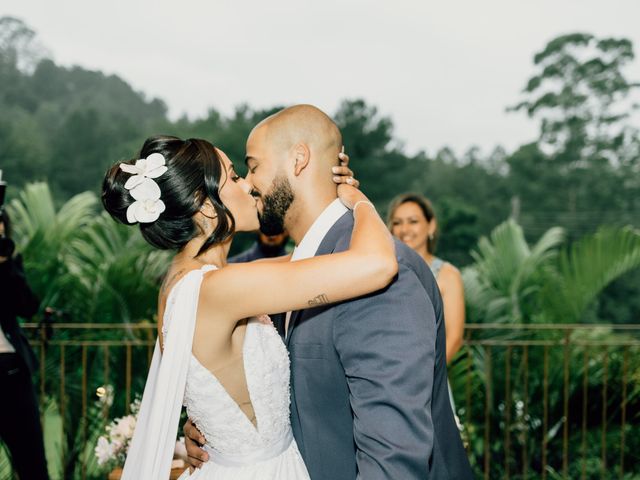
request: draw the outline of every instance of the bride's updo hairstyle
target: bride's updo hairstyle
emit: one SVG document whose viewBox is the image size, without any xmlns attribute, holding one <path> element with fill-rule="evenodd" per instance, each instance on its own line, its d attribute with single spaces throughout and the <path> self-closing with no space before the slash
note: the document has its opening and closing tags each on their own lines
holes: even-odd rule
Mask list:
<svg viewBox="0 0 640 480">
<path fill-rule="evenodd" d="M 212 143 L 200 139 L 190 139 L 184 140 L 171 136 L 154 136 L 146 140 L 137 158 L 122 162 L 117 162 L 107 172 L 103 182 L 101 199 L 105 209 L 118 221 L 124 224 L 131 225 L 127 218 L 127 209 L 135 200 L 124 185 L 132 175 L 119 168 L 121 163 L 134 165 L 138 159 L 143 159 L 154 153 L 162 154 L 166 161 L 167 171 L 160 176 L 153 179 L 160 188 L 160 197 L 166 208 L 155 221 L 147 223 L 138 223 L 144 239 L 157 248 L 179 250 L 202 232 L 192 218 L 208 199 L 214 207 L 217 224 L 216 228 L 200 249 L 199 255 L 213 245 L 228 239 L 234 232 L 235 222 L 230 212 L 223 204 L 219 195 L 220 181 L 226 181 L 226 173 L 222 179 L 223 163 Z"/>
</svg>

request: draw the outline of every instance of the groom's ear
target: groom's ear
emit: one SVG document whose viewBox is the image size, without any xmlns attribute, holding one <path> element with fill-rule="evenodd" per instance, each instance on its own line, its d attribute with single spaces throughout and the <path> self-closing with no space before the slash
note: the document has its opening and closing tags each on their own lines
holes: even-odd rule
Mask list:
<svg viewBox="0 0 640 480">
<path fill-rule="evenodd" d="M 294 172 L 295 176 L 299 176 L 309 163 L 310 157 L 310 152 L 309 148 L 306 144 L 302 143 L 297 143 L 293 148 L 294 159 L 295 161 L 294 168 Z"/>
</svg>

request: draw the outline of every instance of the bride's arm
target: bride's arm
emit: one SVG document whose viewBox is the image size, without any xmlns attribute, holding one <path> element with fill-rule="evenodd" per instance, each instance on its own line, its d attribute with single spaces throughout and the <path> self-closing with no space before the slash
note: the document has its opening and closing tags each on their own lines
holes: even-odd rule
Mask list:
<svg viewBox="0 0 640 480">
<path fill-rule="evenodd" d="M 392 237 L 374 208 L 359 190 L 343 184 L 339 189 L 341 198 L 349 207 L 354 208 L 354 224 L 350 247 L 347 251 L 294 262 L 258 262 L 242 264 L 232 264 L 220 270 L 208 273 L 202 286 L 202 300 L 219 309 L 223 308 L 228 317 L 233 319 L 244 318 L 268 312 L 279 312 L 313 307 L 357 297 L 380 289 L 389 284 L 396 274 L 398 269 Z"/>
<path fill-rule="evenodd" d="M 272 263 L 289 262 L 291 259 L 291 255 L 293 254 L 288 254 L 286 255 L 278 256 L 276 257 L 262 258 L 254 260 L 249 263 Z"/>
</svg>

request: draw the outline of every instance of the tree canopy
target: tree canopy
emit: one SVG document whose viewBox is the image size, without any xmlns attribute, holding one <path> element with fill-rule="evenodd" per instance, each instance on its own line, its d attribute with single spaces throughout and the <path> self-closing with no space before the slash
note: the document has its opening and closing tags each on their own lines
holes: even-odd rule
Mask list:
<svg viewBox="0 0 640 480">
<path fill-rule="evenodd" d="M 568 240 L 574 240 L 604 225 L 640 225 L 640 139 L 637 126 L 633 124 L 635 107 L 630 98 L 639 84 L 626 76 L 625 69 L 634 58 L 633 45 L 625 38 L 600 38 L 587 33 L 572 33 L 553 39 L 534 56 L 532 77 L 525 82 L 520 101 L 510 111 L 524 112 L 539 123 L 539 140 L 508 152 L 498 146 L 486 155 L 473 145 L 459 158 L 446 145 L 433 156 L 423 152 L 409 156 L 396 136 L 392 117 L 362 99 L 344 99 L 335 112 L 329 112 L 343 132 L 345 146 L 363 189 L 384 213 L 391 198 L 408 190 L 424 194 L 433 201 L 441 230 L 438 254 L 462 267 L 472 261 L 470 254 L 478 239 L 511 216 L 522 226 L 525 237 L 532 241 L 554 226 L 564 227 Z M 9 185 L 9 199 L 28 182 L 47 180 L 54 201 L 59 207 L 73 196 L 86 191 L 98 192 L 104 171 L 112 162 L 134 156 L 145 138 L 158 132 L 186 137 L 205 137 L 224 150 L 243 172 L 244 143 L 253 125 L 283 106 L 278 105 L 262 110 L 240 103 L 231 115 L 223 115 L 212 106 L 203 118 L 170 120 L 164 101 L 134 90 L 125 79 L 76 66 L 62 66 L 53 61 L 33 30 L 19 19 L 6 16 L 0 19 L 0 164 Z"/>
</svg>

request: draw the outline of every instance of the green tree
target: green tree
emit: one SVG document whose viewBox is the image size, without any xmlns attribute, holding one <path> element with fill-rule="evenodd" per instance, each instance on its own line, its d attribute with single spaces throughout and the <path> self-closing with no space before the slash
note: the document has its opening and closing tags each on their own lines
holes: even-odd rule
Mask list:
<svg viewBox="0 0 640 480">
<path fill-rule="evenodd" d="M 32 71 L 42 58 L 47 57 L 47 52 L 36 38 L 36 33 L 20 19 L 9 16 L 2 16 L 0 19 L 0 66 L 13 65 L 17 70 L 27 72 Z"/>
<path fill-rule="evenodd" d="M 523 225 L 533 237 L 554 225 L 566 226 L 570 238 L 577 238 L 585 233 L 593 232 L 601 224 L 623 225 L 639 223 L 637 199 L 640 195 L 639 183 L 635 178 L 640 167 L 640 138 L 631 116 L 637 107 L 631 103 L 631 94 L 640 84 L 626 78 L 625 69 L 634 58 L 632 44 L 628 39 L 600 38 L 584 33 L 574 33 L 553 38 L 534 58 L 536 72 L 529 80 L 523 92 L 523 100 L 511 110 L 523 111 L 540 122 L 540 133 L 537 143 L 523 146 L 508 158 L 510 187 L 513 197 L 519 202 Z"/>
<path fill-rule="evenodd" d="M 166 106 L 158 99 L 148 100 L 120 78 L 86 70 L 80 67 L 63 68 L 46 57 L 46 52 L 37 42 L 35 32 L 21 21 L 11 17 L 1 17 L 0 22 L 0 82 L 3 86 L 0 96 L 0 141 L 3 147 L 0 152 L 0 164 L 10 185 L 19 187 L 28 182 L 48 178 L 55 198 L 61 202 L 82 191 L 97 189 L 107 166 L 117 160 L 131 155 L 132 145 L 137 145 L 166 118 Z"/>
<path fill-rule="evenodd" d="M 542 147 L 550 147 L 557 160 L 567 166 L 593 165 L 603 162 L 618 164 L 637 161 L 637 151 L 629 150 L 630 137 L 637 136 L 637 131 L 631 128 L 627 121 L 635 105 L 629 105 L 629 96 L 640 84 L 628 80 L 622 71 L 634 58 L 633 47 L 630 40 L 623 38 L 599 38 L 587 33 L 575 33 L 560 36 L 549 42 L 543 50 L 535 55 L 534 63 L 539 71 L 528 81 L 524 91 L 525 99 L 513 109 L 524 110 L 531 117 L 537 117 L 541 120 L 540 141 Z"/>
<path fill-rule="evenodd" d="M 400 149 L 393 146 L 393 123 L 389 117 L 379 115 L 377 108 L 369 105 L 362 99 L 344 100 L 333 117 L 342 133 L 345 150 L 353 161 L 352 165 L 361 183 L 361 188 L 372 200 L 380 206 L 385 206 L 394 196 L 407 188 L 407 179 L 412 177 L 407 176 L 407 159 Z"/>
</svg>

